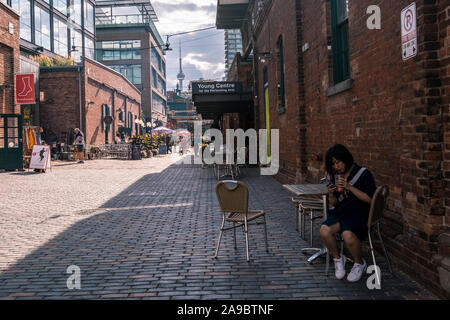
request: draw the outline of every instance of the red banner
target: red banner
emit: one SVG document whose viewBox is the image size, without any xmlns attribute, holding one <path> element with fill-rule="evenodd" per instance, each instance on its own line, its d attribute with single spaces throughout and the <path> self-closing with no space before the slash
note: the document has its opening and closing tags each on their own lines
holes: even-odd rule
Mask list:
<svg viewBox="0 0 450 320">
<path fill-rule="evenodd" d="M 15 88 L 16 104 L 35 104 L 35 91 L 34 78 L 34 74 L 16 74 L 16 84 Z"/>
</svg>

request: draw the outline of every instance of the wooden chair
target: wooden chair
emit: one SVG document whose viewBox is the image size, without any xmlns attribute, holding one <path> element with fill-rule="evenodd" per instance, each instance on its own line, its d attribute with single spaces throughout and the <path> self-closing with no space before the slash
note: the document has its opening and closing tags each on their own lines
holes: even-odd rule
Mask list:
<svg viewBox="0 0 450 320">
<path fill-rule="evenodd" d="M 264 224 L 266 252 L 268 250 L 267 231 L 265 215 L 264 211 L 260 210 L 248 210 L 248 199 L 249 195 L 247 186 L 244 183 L 236 181 L 219 181 L 216 186 L 216 193 L 222 213 L 222 222 L 214 258 L 217 258 L 223 232 L 229 230 L 234 230 L 234 236 L 235 248 L 237 248 L 236 237 L 236 228 L 243 227 L 246 245 L 246 256 L 248 262 L 249 260 L 248 223 L 258 218 L 263 218 L 263 220 L 257 224 Z M 233 227 L 225 227 L 225 222 L 229 222 L 233 223 Z M 225 185 L 230 182 L 235 185 L 230 188 Z"/>
<path fill-rule="evenodd" d="M 378 235 L 388 264 L 388 268 L 391 274 L 393 272 L 391 266 L 387 252 L 381 235 L 379 223 L 383 214 L 384 210 L 386 206 L 387 198 L 389 193 L 389 189 L 387 185 L 384 185 L 377 188 L 372 198 L 369 214 L 368 221 L 368 236 L 369 244 L 377 279 L 379 284 L 380 277 L 376 263 L 371 235 L 372 230 L 376 225 Z M 327 253 L 326 268 L 326 274 L 328 274 L 329 262 L 329 253 Z M 343 242 L 342 237 L 339 237 L 338 241 Z M 342 248 L 341 251 L 342 254 Z"/>
</svg>

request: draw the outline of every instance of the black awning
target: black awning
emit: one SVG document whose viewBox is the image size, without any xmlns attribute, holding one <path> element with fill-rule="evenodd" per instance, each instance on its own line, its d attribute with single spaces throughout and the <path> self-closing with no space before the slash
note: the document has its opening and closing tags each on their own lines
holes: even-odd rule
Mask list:
<svg viewBox="0 0 450 320">
<path fill-rule="evenodd" d="M 248 0 L 219 0 L 218 2 L 216 18 L 216 25 L 217 29 L 239 29 L 245 20 L 245 17 L 249 2 Z"/>
<path fill-rule="evenodd" d="M 233 94 L 194 94 L 193 97 L 194 104 L 198 113 L 202 114 L 203 119 L 213 119 L 223 114 L 228 113 L 246 113 L 250 112 L 253 105 L 253 97 L 252 93 L 235 93 Z"/>
</svg>

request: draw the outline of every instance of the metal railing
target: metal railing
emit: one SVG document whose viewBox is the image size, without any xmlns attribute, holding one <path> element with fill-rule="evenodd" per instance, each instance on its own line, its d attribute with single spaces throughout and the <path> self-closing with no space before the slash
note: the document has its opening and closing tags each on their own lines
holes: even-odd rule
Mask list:
<svg viewBox="0 0 450 320">
<path fill-rule="evenodd" d="M 152 16 L 141 14 L 135 14 L 131 15 L 114 15 L 110 16 L 102 15 L 96 15 L 95 20 L 96 26 L 109 25 L 116 25 L 137 24 L 148 24 L 155 39 L 159 46 L 162 47 L 164 43 L 151 17 Z"/>
<path fill-rule="evenodd" d="M 102 16 L 96 16 L 96 25 L 103 25 L 124 24 L 149 24 L 151 21 L 151 17 L 147 15 L 138 15 L 134 14 L 136 15 L 124 15 Z"/>
</svg>

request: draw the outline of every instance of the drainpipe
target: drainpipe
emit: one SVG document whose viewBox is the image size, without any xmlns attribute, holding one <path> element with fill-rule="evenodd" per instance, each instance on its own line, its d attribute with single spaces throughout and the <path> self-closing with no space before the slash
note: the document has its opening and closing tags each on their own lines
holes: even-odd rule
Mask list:
<svg viewBox="0 0 450 320">
<path fill-rule="evenodd" d="M 81 71 L 84 70 L 85 64 L 84 66 L 84 61 L 83 59 L 82 66 L 83 67 L 79 67 L 78 70 L 78 82 L 79 88 L 78 86 L 79 96 L 79 125 L 80 131 L 81 129 L 86 136 L 86 131 L 84 127 L 83 129 L 82 112 L 82 99 L 81 80 Z"/>
</svg>

